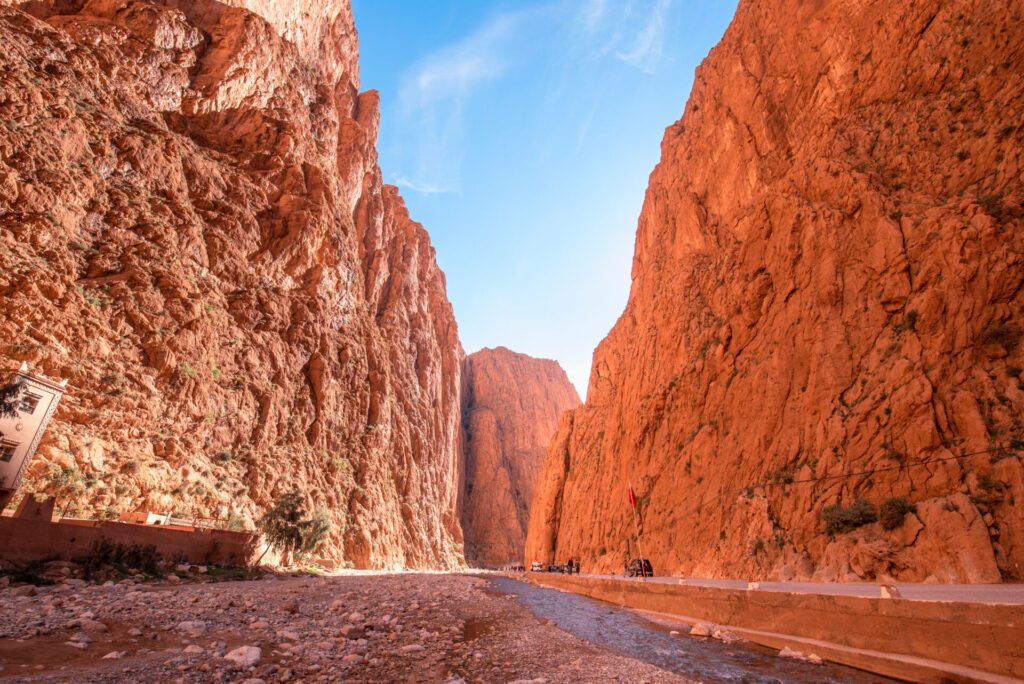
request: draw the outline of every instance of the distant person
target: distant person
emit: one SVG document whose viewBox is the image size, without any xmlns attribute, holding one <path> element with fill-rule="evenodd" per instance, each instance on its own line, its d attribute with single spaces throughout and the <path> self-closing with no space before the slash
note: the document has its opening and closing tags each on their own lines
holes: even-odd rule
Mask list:
<svg viewBox="0 0 1024 684">
<path fill-rule="evenodd" d="M 575 561 L 575 572 L 578 576 L 580 573 L 580 565 L 579 560 Z"/>
</svg>

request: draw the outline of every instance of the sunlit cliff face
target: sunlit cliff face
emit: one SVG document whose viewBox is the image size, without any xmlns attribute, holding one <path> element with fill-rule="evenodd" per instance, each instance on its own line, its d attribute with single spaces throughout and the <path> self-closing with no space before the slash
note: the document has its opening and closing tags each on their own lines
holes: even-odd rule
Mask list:
<svg viewBox="0 0 1024 684">
<path fill-rule="evenodd" d="M 1022 465 L 1013 455 L 1021 437 L 1022 270 L 1021 131 L 1013 126 L 1024 106 L 1016 75 L 1021 69 L 1020 7 L 966 1 L 917 3 L 849 1 L 817 3 L 743 1 L 725 37 L 701 66 L 683 118 L 667 130 L 638 227 L 630 304 L 595 354 L 587 404 L 566 420 L 551 446 L 531 517 L 526 560 L 578 557 L 595 570 L 615 570 L 638 550 L 626 490 L 631 480 L 639 498 L 641 542 L 658 569 L 701 576 L 968 581 L 985 582 L 1021 577 L 1024 549 Z M 862 518 L 829 535 L 826 517 L 848 512 L 860 497 L 878 514 L 899 501 L 916 507 L 885 526 Z"/>
<path fill-rule="evenodd" d="M 29 476 L 40 491 L 53 487 L 50 466 L 98 476 L 98 484 L 74 502 L 87 512 L 154 510 L 253 520 L 282 493 L 297 486 L 312 508 L 326 508 L 334 528 L 323 559 L 365 567 L 454 567 L 463 561 L 458 517 L 459 351 L 457 328 L 428 236 L 409 216 L 396 189 L 383 185 L 375 149 L 379 109 L 376 93 L 358 93 L 357 43 L 347 1 L 326 3 L 107 2 L 30 4 L 31 14 L 0 6 L 0 209 L 0 356 L 70 380 L 69 398 L 55 418 Z"/>
<path fill-rule="evenodd" d="M 472 565 L 495 567 L 521 562 L 531 501 L 535 493 L 547 446 L 556 429 L 559 415 L 581 404 L 574 388 L 557 362 L 534 358 L 500 348 L 485 349 L 468 356 L 463 363 L 462 417 L 465 438 L 464 493 L 462 516 L 467 561 Z"/>
</svg>

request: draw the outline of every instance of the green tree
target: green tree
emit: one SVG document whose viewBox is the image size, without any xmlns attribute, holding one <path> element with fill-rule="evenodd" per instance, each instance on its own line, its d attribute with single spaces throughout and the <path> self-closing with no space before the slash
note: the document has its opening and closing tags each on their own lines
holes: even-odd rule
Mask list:
<svg viewBox="0 0 1024 684">
<path fill-rule="evenodd" d="M 0 385 L 0 418 L 15 418 L 18 414 L 18 407 L 26 391 L 26 387 L 23 381 L 19 380 L 8 384 Z"/>
<path fill-rule="evenodd" d="M 95 476 L 85 474 L 75 466 L 59 466 L 50 462 L 46 474 L 42 479 L 41 483 L 43 491 L 55 497 L 59 500 L 63 500 L 65 505 L 61 513 L 61 517 L 65 516 L 72 505 L 96 485 L 98 481 Z"/>
<path fill-rule="evenodd" d="M 258 522 L 259 529 L 264 535 L 268 543 L 268 547 L 257 561 L 257 566 L 270 548 L 276 548 L 284 554 L 308 555 L 314 553 L 330 533 L 331 524 L 325 511 L 320 511 L 308 518 L 304 497 L 296 488 L 281 496 L 274 506 L 263 515 Z"/>
</svg>

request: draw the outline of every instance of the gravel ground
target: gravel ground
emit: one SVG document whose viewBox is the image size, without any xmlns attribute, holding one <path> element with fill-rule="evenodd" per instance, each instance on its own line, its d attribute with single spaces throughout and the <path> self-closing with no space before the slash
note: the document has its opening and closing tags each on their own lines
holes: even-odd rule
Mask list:
<svg viewBox="0 0 1024 684">
<path fill-rule="evenodd" d="M 488 581 L 470 575 L 402 574 L 328 577 L 278 578 L 211 584 L 136 583 L 132 580 L 98 586 L 70 579 L 51 587 L 14 587 L 0 591 L 0 677 L 13 681 L 78 682 L 382 682 L 684 682 L 680 677 L 597 647 L 539 620 L 513 597 L 488 591 Z"/>
</svg>

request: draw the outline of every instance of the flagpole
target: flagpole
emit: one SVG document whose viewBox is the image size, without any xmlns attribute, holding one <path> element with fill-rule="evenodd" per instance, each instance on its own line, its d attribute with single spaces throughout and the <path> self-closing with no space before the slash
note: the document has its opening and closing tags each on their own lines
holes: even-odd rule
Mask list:
<svg viewBox="0 0 1024 684">
<path fill-rule="evenodd" d="M 637 546 L 640 553 L 640 559 L 641 579 L 646 580 L 646 574 L 644 564 L 645 555 L 642 549 L 641 540 L 638 523 L 637 514 L 637 509 L 635 492 L 630 479 L 629 486 L 632 500 L 631 506 L 637 539 Z"/>
</svg>

